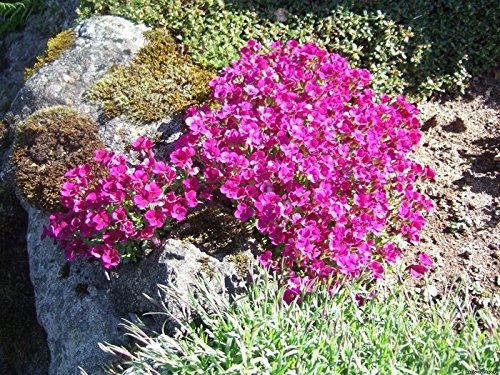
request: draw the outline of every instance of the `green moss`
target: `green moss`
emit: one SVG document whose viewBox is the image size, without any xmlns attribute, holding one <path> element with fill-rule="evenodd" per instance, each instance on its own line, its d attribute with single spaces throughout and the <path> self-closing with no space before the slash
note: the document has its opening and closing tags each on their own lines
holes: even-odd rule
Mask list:
<svg viewBox="0 0 500 375">
<path fill-rule="evenodd" d="M 47 41 L 47 48 L 44 54 L 37 57 L 35 64 L 30 68 L 26 68 L 25 71 L 24 76 L 26 80 L 32 76 L 40 69 L 44 66 L 56 60 L 68 49 L 74 44 L 75 40 L 75 34 L 73 30 L 65 30 Z"/>
<path fill-rule="evenodd" d="M 19 126 L 16 136 L 14 149 L 11 160 L 15 168 L 15 181 L 17 186 L 31 204 L 47 211 L 57 211 L 62 209 L 59 198 L 59 193 L 64 174 L 70 169 L 78 165 L 91 161 L 95 150 L 104 147 L 98 136 L 98 127 L 96 123 L 89 119 L 80 116 L 75 112 L 66 107 L 54 107 L 36 113 Z"/>
<path fill-rule="evenodd" d="M 183 110 L 192 105 L 200 103 L 207 98 L 209 91 L 208 82 L 214 77 L 213 73 L 194 63 L 175 42 L 168 32 L 162 29 L 146 33 L 147 43 L 128 66 L 114 66 L 108 74 L 89 91 L 88 96 L 91 100 L 100 103 L 103 107 L 106 115 L 111 118 L 124 115 L 133 120 L 140 122 L 149 122 L 156 121 Z"/>
<path fill-rule="evenodd" d="M 214 204 L 210 204 L 199 209 L 189 214 L 185 220 L 177 225 L 171 232 L 171 236 L 188 242 L 193 244 L 211 256 L 224 256 L 238 251 L 238 247 L 248 238 L 248 232 L 244 224 L 235 218 L 230 211 Z"/>
</svg>

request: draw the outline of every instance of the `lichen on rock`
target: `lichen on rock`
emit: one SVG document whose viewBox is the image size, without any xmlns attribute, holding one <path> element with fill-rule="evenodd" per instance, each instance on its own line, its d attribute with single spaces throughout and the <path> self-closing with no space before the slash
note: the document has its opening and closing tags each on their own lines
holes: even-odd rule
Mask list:
<svg viewBox="0 0 500 375">
<path fill-rule="evenodd" d="M 177 113 L 192 105 L 203 102 L 208 96 L 209 90 L 208 82 L 214 77 L 213 72 L 205 69 L 195 63 L 175 41 L 171 35 L 163 29 L 145 32 L 148 43 L 140 50 L 135 58 L 128 66 L 114 66 L 105 77 L 96 84 L 88 93 L 89 99 L 102 105 L 107 116 L 111 118 L 123 115 L 134 121 L 145 123 L 157 121 Z"/>
<path fill-rule="evenodd" d="M 243 251 L 240 251 L 229 254 L 227 257 L 223 258 L 234 265 L 238 276 L 243 277 L 250 273 L 251 270 L 255 263 L 254 259 L 251 256 L 248 252 Z"/>
<path fill-rule="evenodd" d="M 8 127 L 4 120 L 0 120 L 0 149 L 2 149 L 6 143 L 9 131 Z"/>
<path fill-rule="evenodd" d="M 73 30 L 69 29 L 62 32 L 58 34 L 52 38 L 48 40 L 47 44 L 47 48 L 44 54 L 37 57 L 35 64 L 30 68 L 26 68 L 24 75 L 26 80 L 35 74 L 39 69 L 48 64 L 56 60 L 68 49 L 74 44 L 75 40 L 75 34 Z"/>
<path fill-rule="evenodd" d="M 19 126 L 16 132 L 14 146 L 11 161 L 15 169 L 16 186 L 28 201 L 34 206 L 50 212 L 62 209 L 59 198 L 59 194 L 64 174 L 70 169 L 80 164 L 91 161 L 95 150 L 104 147 L 98 136 L 98 127 L 96 123 L 89 119 L 80 116 L 74 111 L 66 107 L 54 107 L 36 112 Z"/>
</svg>

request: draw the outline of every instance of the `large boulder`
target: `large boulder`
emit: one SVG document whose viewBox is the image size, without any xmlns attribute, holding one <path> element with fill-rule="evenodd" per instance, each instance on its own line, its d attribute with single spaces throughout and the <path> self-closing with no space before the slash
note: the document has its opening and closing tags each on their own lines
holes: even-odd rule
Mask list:
<svg viewBox="0 0 500 375">
<path fill-rule="evenodd" d="M 252 265 L 256 243 L 244 236 L 229 234 L 230 240 L 223 239 L 220 251 L 188 243 L 183 237 L 195 238 L 190 231 L 188 236 L 182 236 L 184 228 L 170 238 L 163 239 L 162 244 L 149 256 L 134 264 L 122 264 L 107 273 L 97 262 L 79 259 L 67 264 L 61 249 L 50 239 L 41 239 L 44 225 L 48 225 L 48 213 L 33 207 L 18 193 L 20 201 L 28 214 L 27 247 L 38 320 L 46 332 L 50 354 L 49 375 L 65 375 L 80 374 L 79 366 L 91 375 L 104 373 L 101 366 L 110 364 L 111 358 L 98 347 L 99 341 L 123 345 L 125 341 L 120 325 L 123 319 L 131 319 L 146 312 L 158 310 L 158 306 L 151 304 L 142 294 L 156 295 L 157 284 L 173 284 L 186 294 L 196 275 L 202 274 L 210 278 L 219 273 L 226 284 L 217 287 L 237 291 L 244 283 L 244 274 Z M 143 32 L 146 28 L 115 17 L 104 16 L 90 19 L 75 27 L 76 42 L 56 61 L 40 69 L 23 87 L 10 108 L 19 122 L 39 110 L 64 104 L 99 123 L 100 137 L 106 146 L 119 153 L 124 152 L 131 141 L 139 135 L 153 136 L 160 134 L 164 146 L 160 154 L 166 157 L 173 142 L 182 130 L 183 124 L 178 117 L 165 119 L 151 124 L 137 124 L 125 118 L 105 119 L 99 106 L 86 100 L 88 89 L 105 74 L 113 64 L 126 64 L 144 44 Z M 228 224 L 228 214 L 213 209 L 217 216 L 198 215 L 206 220 L 220 224 L 218 230 L 225 231 L 224 225 Z M 163 301 L 173 315 L 182 313 L 174 301 Z M 175 333 L 175 317 L 165 327 L 171 333 Z M 153 320 L 152 324 L 161 330 L 163 321 Z M 199 218 L 193 224 L 195 233 L 199 229 Z M 189 220 L 183 225 L 189 227 Z"/>
<path fill-rule="evenodd" d="M 63 253 L 50 239 L 41 239 L 42 226 L 48 224 L 47 214 L 27 206 L 29 218 L 28 237 L 27 237 L 31 276 L 35 294 L 38 320 L 47 333 L 51 358 L 49 375 L 64 375 L 79 374 L 79 365 L 91 375 L 104 373 L 100 366 L 110 363 L 112 358 L 99 349 L 98 342 L 108 342 L 118 344 L 126 344 L 120 325 L 123 319 L 132 319 L 148 312 L 160 311 L 159 307 L 149 302 L 143 294 L 155 296 L 157 291 L 157 284 L 174 285 L 186 296 L 195 276 L 203 275 L 210 278 L 217 272 L 221 275 L 225 284 L 213 286 L 219 289 L 223 287 L 233 291 L 240 289 L 245 283 L 242 273 L 231 260 L 231 252 L 220 261 L 216 255 L 209 255 L 193 245 L 178 239 L 165 239 L 162 245 L 149 256 L 134 264 L 122 264 L 108 273 L 96 262 L 77 260 L 69 264 L 65 261 Z M 249 241 L 239 245 L 237 251 L 240 257 L 244 254 L 248 262 L 247 266 L 251 267 L 253 241 Z M 178 307 L 177 301 L 167 301 L 163 303 L 170 308 L 173 315 L 181 319 L 183 312 Z M 169 334 L 174 334 L 176 325 L 174 318 L 167 321 L 165 328 Z M 148 325 L 161 330 L 164 318 L 160 321 L 151 318 Z"/>
<path fill-rule="evenodd" d="M 23 117 L 31 114 L 40 109 L 60 105 L 71 106 L 80 112 L 95 118 L 98 114 L 97 109 L 85 100 L 85 94 L 91 85 L 104 76 L 113 64 L 126 64 L 145 43 L 143 32 L 148 29 L 142 25 L 136 25 L 121 18 L 108 16 L 90 18 L 73 29 L 76 38 L 74 44 L 55 61 L 44 66 L 26 82 L 24 86 L 18 93 L 11 106 L 11 111 Z"/>
</svg>

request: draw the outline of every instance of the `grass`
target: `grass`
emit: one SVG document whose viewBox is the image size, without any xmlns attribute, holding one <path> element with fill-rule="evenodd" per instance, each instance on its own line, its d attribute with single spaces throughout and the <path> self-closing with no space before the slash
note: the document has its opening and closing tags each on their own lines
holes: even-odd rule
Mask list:
<svg viewBox="0 0 500 375">
<path fill-rule="evenodd" d="M 227 295 L 218 295 L 201 279 L 196 284 L 198 299 L 194 299 L 192 294 L 186 303 L 201 317 L 202 325 L 195 325 L 180 321 L 183 338 L 175 339 L 164 334 L 153 336 L 145 333 L 145 327 L 128 322 L 125 328 L 141 344 L 132 350 L 107 344 L 101 346 L 104 350 L 125 357 L 125 362 L 109 371 L 116 374 L 130 368 L 142 374 L 454 374 L 480 370 L 495 373 L 499 371 L 499 353 L 500 335 L 493 325 L 491 316 L 487 311 L 475 312 L 457 290 L 447 290 L 440 301 L 425 300 L 398 285 L 381 284 L 378 288 L 378 294 L 359 308 L 355 296 L 361 289 L 359 285 L 352 285 L 338 291 L 332 298 L 324 288 L 318 288 L 300 303 L 284 304 L 281 299 L 283 291 L 276 279 L 264 273 L 257 277 L 255 283 L 232 303 Z M 170 301 L 183 300 L 174 287 L 159 286 Z"/>
</svg>

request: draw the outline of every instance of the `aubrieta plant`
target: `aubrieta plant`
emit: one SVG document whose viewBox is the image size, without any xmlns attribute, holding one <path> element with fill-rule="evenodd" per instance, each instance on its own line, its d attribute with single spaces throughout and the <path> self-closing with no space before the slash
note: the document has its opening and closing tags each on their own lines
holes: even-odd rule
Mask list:
<svg viewBox="0 0 500 375">
<path fill-rule="evenodd" d="M 235 203 L 235 217 L 254 224 L 258 230 L 267 236 L 273 246 L 261 256 L 261 262 L 290 276 L 284 299 L 292 300 L 314 280 L 329 282 L 343 278 L 352 279 L 368 272 L 373 278 L 383 278 L 385 265 L 396 262 L 401 252 L 396 245 L 401 238 L 414 242 L 419 241 L 419 233 L 425 223 L 423 212 L 432 209 L 432 202 L 416 190 L 415 183 L 420 178 L 434 178 L 434 171 L 409 159 L 406 155 L 413 150 L 421 138 L 416 108 L 400 96 L 392 100 L 386 94 L 379 97 L 369 88 L 371 74 L 366 70 L 350 68 L 346 59 L 320 48 L 312 42 L 301 46 L 295 41 L 272 43 L 269 53 L 262 53 L 260 44 L 250 40 L 241 52 L 241 57 L 210 83 L 212 104 L 189 109 L 186 122 L 190 130 L 180 141 L 179 148 L 172 155 L 172 162 L 179 168 L 200 164 L 206 185 L 220 192 Z"/>
<path fill-rule="evenodd" d="M 43 236 L 51 237 L 63 247 L 67 261 L 77 256 L 99 258 L 106 269 L 118 265 L 121 259 L 126 261 L 135 260 L 146 251 L 158 245 L 161 232 L 168 228 L 171 219 L 183 220 L 189 208 L 197 205 L 199 182 L 195 177 L 191 177 L 186 173 L 198 172 L 191 170 L 178 171 L 161 161 L 155 160 L 152 150 L 153 142 L 140 136 L 132 145 L 132 149 L 138 152 L 141 159 L 139 163 L 130 166 L 124 155 L 117 155 L 104 149 L 95 152 L 94 164 L 81 165 L 67 172 L 65 176 L 66 180 L 61 189 L 61 202 L 68 212 L 60 212 L 49 216 L 50 226 L 44 227 Z"/>
<path fill-rule="evenodd" d="M 128 168 L 126 157 L 99 150 L 95 159 L 100 168 L 84 165 L 69 171 L 61 191 L 62 202 L 69 212 L 50 216 L 51 225 L 43 232 L 62 244 L 68 260 L 78 255 L 100 258 L 106 268 L 117 265 L 121 258 L 135 258 L 158 241 L 162 230 L 168 227 L 169 219 L 184 220 L 188 208 L 197 206 L 199 199 L 210 200 L 221 194 L 233 203 L 236 217 L 261 232 L 268 241 L 269 249 L 260 256 L 260 262 L 287 277 L 288 283 L 284 298 L 288 303 L 312 287 L 313 280 L 329 284 L 332 288 L 342 280 L 366 277 L 370 280 L 383 278 L 387 265 L 395 263 L 401 254 L 398 244 L 402 240 L 417 242 L 425 222 L 424 213 L 432 209 L 432 202 L 414 187 L 418 179 L 434 179 L 434 171 L 407 158 L 421 139 L 416 108 L 403 97 L 376 96 L 370 88 L 370 73 L 366 70 L 349 68 L 347 60 L 312 43 L 300 45 L 295 41 L 271 43 L 270 52 L 262 53 L 260 44 L 250 40 L 241 52 L 241 57 L 212 81 L 210 102 L 200 108 L 192 107 L 187 111 L 186 121 L 189 131 L 181 137 L 170 157 L 170 164 L 155 160 L 152 152 L 153 142 L 141 137 L 132 146 L 143 158 L 141 163 Z M 420 254 L 420 263 L 407 268 L 417 278 L 433 265 L 427 254 Z"/>
</svg>

